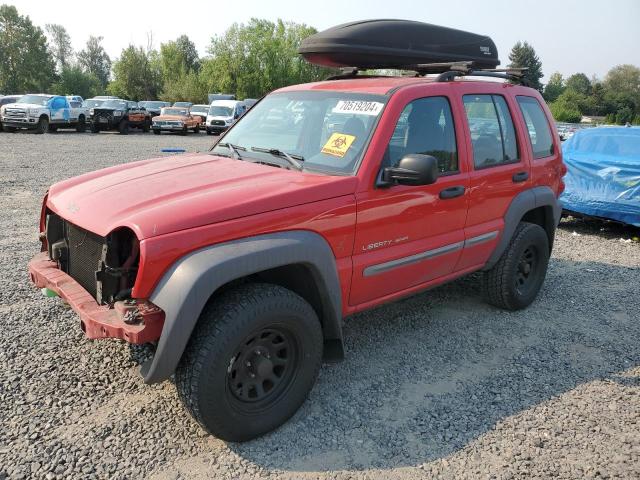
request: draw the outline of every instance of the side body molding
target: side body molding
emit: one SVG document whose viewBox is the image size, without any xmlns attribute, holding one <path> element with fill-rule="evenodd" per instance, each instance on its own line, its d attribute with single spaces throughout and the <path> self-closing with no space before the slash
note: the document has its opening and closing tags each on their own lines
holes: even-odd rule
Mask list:
<svg viewBox="0 0 640 480">
<path fill-rule="evenodd" d="M 539 207 L 545 207 L 549 209 L 550 215 L 546 216 L 546 222 L 545 229 L 549 235 L 551 231 L 549 245 L 552 246 L 553 234 L 561 218 L 562 208 L 561 204 L 551 188 L 545 186 L 541 186 L 520 192 L 512 201 L 505 215 L 505 221 L 503 233 L 499 242 L 484 268 L 485 271 L 494 266 L 500 258 L 507 247 L 519 222 L 527 212 Z"/>
<path fill-rule="evenodd" d="M 329 341 L 342 352 L 342 316 L 341 289 L 334 255 L 328 243 L 318 234 L 308 231 L 289 231 L 278 233 L 261 235 L 215 245 L 195 251 L 179 260 L 165 274 L 149 299 L 165 311 L 165 323 L 154 357 L 142 365 L 141 372 L 146 383 L 156 383 L 169 378 L 174 372 L 187 345 L 191 334 L 208 299 L 220 287 L 230 281 L 273 268 L 296 264 L 302 264 L 310 270 L 318 287 L 322 306 L 322 321 L 325 344 Z"/>
</svg>

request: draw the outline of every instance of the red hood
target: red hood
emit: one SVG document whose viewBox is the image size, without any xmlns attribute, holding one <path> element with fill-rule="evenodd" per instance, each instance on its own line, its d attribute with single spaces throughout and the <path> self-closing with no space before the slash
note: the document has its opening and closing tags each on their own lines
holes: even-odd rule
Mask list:
<svg viewBox="0 0 640 480">
<path fill-rule="evenodd" d="M 62 217 L 83 228 L 103 236 L 118 227 L 128 226 L 141 239 L 181 230 L 354 193 L 357 181 L 356 177 L 343 177 L 313 174 L 289 170 L 205 154 L 185 154 L 178 156 L 146 160 L 113 167 L 82 175 L 53 185 L 49 191 L 48 206 Z"/>
</svg>

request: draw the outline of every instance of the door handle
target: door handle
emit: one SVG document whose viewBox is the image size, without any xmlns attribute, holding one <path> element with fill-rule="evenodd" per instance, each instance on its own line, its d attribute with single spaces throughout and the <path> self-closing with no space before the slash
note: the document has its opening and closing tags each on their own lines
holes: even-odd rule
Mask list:
<svg viewBox="0 0 640 480">
<path fill-rule="evenodd" d="M 524 171 L 523 172 L 519 172 L 515 173 L 512 177 L 513 182 L 516 183 L 522 182 L 526 181 L 529 177 L 529 176 L 528 172 Z"/>
<path fill-rule="evenodd" d="M 440 191 L 439 196 L 440 199 L 449 199 L 458 197 L 463 195 L 465 191 L 465 186 L 453 186 L 455 187 L 450 187 Z"/>
</svg>

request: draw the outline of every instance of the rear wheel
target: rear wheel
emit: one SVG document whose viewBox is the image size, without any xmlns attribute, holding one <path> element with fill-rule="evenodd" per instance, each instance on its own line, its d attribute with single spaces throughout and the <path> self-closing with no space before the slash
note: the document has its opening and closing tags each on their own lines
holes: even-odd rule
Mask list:
<svg viewBox="0 0 640 480">
<path fill-rule="evenodd" d="M 41 116 L 36 126 L 35 133 L 38 134 L 43 134 L 48 131 L 49 127 L 49 119 L 45 116 Z"/>
<path fill-rule="evenodd" d="M 85 117 L 81 115 L 78 120 L 78 122 L 76 126 L 76 131 L 80 133 L 84 133 L 86 130 L 86 122 Z"/>
<path fill-rule="evenodd" d="M 322 360 L 322 333 L 319 319 L 311 306 L 294 292 L 279 286 L 268 284 L 248 284 L 226 292 L 205 308 L 176 372 L 176 386 L 182 402 L 198 422 L 211 434 L 228 441 L 246 441 L 273 430 L 289 419 L 301 406 L 315 382 Z"/>
<path fill-rule="evenodd" d="M 179 133 L 179 134 L 185 136 L 183 135 L 187 135 L 188 131 L 187 126 L 186 128 L 186 124 Z"/>
<path fill-rule="evenodd" d="M 149 119 L 145 119 L 145 120 L 142 127 L 143 132 L 147 133 L 148 132 L 150 131 L 151 126 L 151 122 Z"/>
<path fill-rule="evenodd" d="M 127 135 L 129 132 L 129 123 L 127 119 L 122 119 L 119 124 L 118 126 L 118 130 L 121 135 Z"/>
<path fill-rule="evenodd" d="M 491 269 L 484 273 L 483 283 L 485 296 L 488 302 L 498 307 L 510 310 L 517 310 L 527 307 L 537 296 L 546 275 L 549 257 L 549 243 L 547 235 L 544 229 L 536 224 L 521 222 L 516 229 L 507 248 L 497 263 Z"/>
</svg>

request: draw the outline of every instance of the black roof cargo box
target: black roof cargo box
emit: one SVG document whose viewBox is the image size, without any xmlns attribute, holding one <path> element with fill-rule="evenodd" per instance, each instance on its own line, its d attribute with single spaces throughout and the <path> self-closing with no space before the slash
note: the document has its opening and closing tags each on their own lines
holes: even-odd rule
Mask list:
<svg viewBox="0 0 640 480">
<path fill-rule="evenodd" d="M 413 65 L 446 62 L 473 62 L 474 68 L 494 68 L 500 63 L 494 42 L 487 36 L 420 22 L 405 20 L 366 20 L 339 25 L 310 36 L 303 41 L 298 52 L 310 62 L 319 65 L 331 67 L 355 67 L 361 69 L 386 68 L 399 68 Z"/>
</svg>

